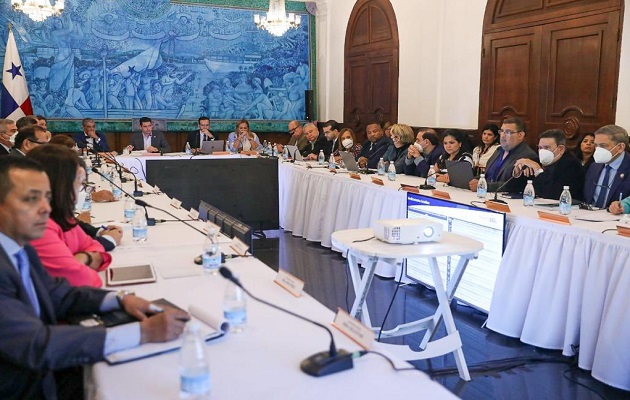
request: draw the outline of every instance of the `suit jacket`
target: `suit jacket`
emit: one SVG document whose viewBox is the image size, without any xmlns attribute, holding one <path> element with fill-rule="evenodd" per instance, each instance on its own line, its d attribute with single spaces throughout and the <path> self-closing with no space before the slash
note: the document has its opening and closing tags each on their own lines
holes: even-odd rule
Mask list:
<svg viewBox="0 0 630 400">
<path fill-rule="evenodd" d="M 435 165 L 440 157 L 445 151 L 442 145 L 438 144 L 439 145 L 435 146 L 429 155 L 420 160 L 417 166 L 414 161 L 409 164 L 405 161 L 405 166 L 404 173 L 407 175 L 412 175 L 424 177 L 426 178 L 429 170 L 431 166 Z"/>
<path fill-rule="evenodd" d="M 189 132 L 187 136 L 187 141 L 190 145 L 192 149 L 199 148 L 201 147 L 200 140 L 200 132 L 201 131 L 197 130 L 195 131 Z M 213 133 L 214 139 L 210 139 L 210 140 L 214 140 L 217 138 Z"/>
<path fill-rule="evenodd" d="M 377 168 L 378 163 L 381 157 L 383 157 L 389 146 L 392 143 L 390 139 L 383 135 L 384 136 L 372 145 L 370 141 L 366 141 L 362 146 L 362 150 L 358 158 L 363 157 L 367 157 L 367 167 L 373 169 Z"/>
<path fill-rule="evenodd" d="M 552 164 L 542 169 L 545 171 L 533 179 L 533 183 L 536 195 L 539 197 L 550 199 L 559 199 L 563 190 L 563 186 L 569 186 L 572 198 L 581 200 L 583 195 L 584 175 L 584 171 L 579 161 L 566 150 L 562 157 Z"/>
<path fill-rule="evenodd" d="M 151 137 L 151 145 L 159 149 L 163 153 L 171 152 L 171 149 L 163 133 L 154 131 Z M 131 135 L 129 145 L 133 146 L 134 150 L 144 150 L 144 143 L 143 136 L 142 132 L 136 132 Z"/>
<path fill-rule="evenodd" d="M 9 155 L 11 149 L 7 150 L 4 146 L 0 145 L 0 156 Z"/>
<path fill-rule="evenodd" d="M 298 150 L 301 151 L 308 145 L 308 141 L 306 138 L 305 134 L 303 133 L 300 137 L 296 139 L 295 137 L 291 136 L 288 143 L 289 145 L 293 145 L 297 146 Z"/>
<path fill-rule="evenodd" d="M 496 191 L 509 180 L 512 176 L 513 169 L 515 164 L 518 159 L 525 158 L 539 162 L 537 154 L 530 147 L 525 141 L 511 150 L 501 166 L 498 173 L 498 178 L 493 182 L 488 181 L 488 191 Z M 521 177 L 513 179 L 502 189 L 502 191 L 515 193 L 522 192 L 526 184 L 528 178 L 521 174 Z M 504 152 L 499 148 L 490 158 L 486 166 L 486 173 Z"/>
<path fill-rule="evenodd" d="M 22 152 L 14 147 L 14 149 L 13 147 L 9 153 L 10 156 L 23 157 L 26 155 L 22 153 Z"/>
<path fill-rule="evenodd" d="M 108 152 L 110 151 L 105 134 L 98 132 L 96 133 L 100 140 L 94 147 L 96 151 L 103 152 Z M 78 148 L 87 148 L 87 138 L 83 131 L 73 134 L 73 138 L 77 144 Z"/>
<path fill-rule="evenodd" d="M 328 160 L 332 152 L 333 153 L 338 156 L 338 150 L 339 140 L 338 138 L 331 141 L 326 140 L 325 146 L 324 149 L 324 153 L 327 160 Z"/>
<path fill-rule="evenodd" d="M 25 248 L 30 262 L 30 273 L 41 310 L 39 317 L 34 311 L 19 274 L 4 249 L 0 245 L 0 377 L 0 398 L 5 399 L 43 398 L 48 399 L 56 399 L 56 387 L 52 371 L 102 361 L 106 332 L 102 327 L 86 328 L 79 326 L 59 325 L 58 321 L 65 319 L 69 316 L 97 312 L 107 292 L 102 290 L 83 287 L 71 287 L 65 279 L 53 278 L 46 272 L 33 248 L 27 244 Z"/>
<path fill-rule="evenodd" d="M 628 153 L 624 153 L 624 158 L 612 181 L 609 191 L 608 197 L 605 206 L 607 209 L 612 201 L 619 200 L 619 196 L 626 197 L 630 194 L 630 156 Z M 606 164 L 596 163 L 592 163 L 587 172 L 584 185 L 584 201 L 590 204 L 594 204 L 593 196 L 601 173 Z"/>
<path fill-rule="evenodd" d="M 320 150 L 325 150 L 327 141 L 324 137 L 320 135 L 316 140 L 313 145 L 312 147 L 310 143 L 307 140 L 307 144 L 304 149 L 300 151 L 300 152 L 304 158 L 310 154 L 314 154 L 318 157 Z"/>
</svg>

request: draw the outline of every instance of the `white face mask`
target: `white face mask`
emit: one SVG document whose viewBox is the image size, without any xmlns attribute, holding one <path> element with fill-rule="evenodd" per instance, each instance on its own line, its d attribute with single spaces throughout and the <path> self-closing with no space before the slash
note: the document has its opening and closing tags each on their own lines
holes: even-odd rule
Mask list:
<svg viewBox="0 0 630 400">
<path fill-rule="evenodd" d="M 342 141 L 342 143 L 343 147 L 347 149 L 352 147 L 353 145 L 354 144 L 352 139 L 351 138 L 347 138 Z"/>
<path fill-rule="evenodd" d="M 9 137 L 9 141 L 13 144 L 11 145 L 15 145 L 15 138 L 16 140 L 17 133 L 15 133 L 15 134 Z"/>
<path fill-rule="evenodd" d="M 540 162 L 543 166 L 547 166 L 551 164 L 554 160 L 555 156 L 553 152 L 549 150 L 545 149 L 539 149 L 539 158 Z"/>
<path fill-rule="evenodd" d="M 601 147 L 596 147 L 593 157 L 595 163 L 606 163 L 610 162 L 613 157 L 613 156 L 612 152 L 608 150 Z"/>
<path fill-rule="evenodd" d="M 83 207 L 85 200 L 87 192 L 84 190 L 80 190 L 76 192 L 75 191 L 76 202 L 75 207 L 75 211 L 79 212 L 83 212 Z"/>
<path fill-rule="evenodd" d="M 418 142 L 414 142 L 414 147 L 417 148 L 417 149 L 422 155 L 423 150 L 423 146 L 419 143 Z"/>
</svg>

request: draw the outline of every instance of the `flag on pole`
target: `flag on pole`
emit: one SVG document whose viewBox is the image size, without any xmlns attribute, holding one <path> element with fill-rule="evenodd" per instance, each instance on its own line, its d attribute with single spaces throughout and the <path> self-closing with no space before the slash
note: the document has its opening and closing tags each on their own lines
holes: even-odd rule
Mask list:
<svg viewBox="0 0 630 400">
<path fill-rule="evenodd" d="M 14 120 L 14 121 L 26 115 L 32 115 L 33 111 L 26 80 L 23 66 L 21 62 L 13 33 L 11 27 L 9 27 L 9 33 L 4 61 L 2 80 L 2 94 L 0 110 L 0 117 L 7 118 Z"/>
</svg>

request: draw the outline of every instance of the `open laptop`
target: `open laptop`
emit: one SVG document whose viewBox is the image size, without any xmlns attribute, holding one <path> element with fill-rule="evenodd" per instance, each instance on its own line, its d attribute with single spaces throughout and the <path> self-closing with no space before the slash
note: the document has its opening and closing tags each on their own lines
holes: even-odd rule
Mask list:
<svg viewBox="0 0 630 400">
<path fill-rule="evenodd" d="M 297 146 L 293 145 L 286 145 L 286 147 L 288 151 L 290 157 L 294 159 L 294 161 L 302 161 L 304 160 L 302 155 L 298 149 Z"/>
<path fill-rule="evenodd" d="M 455 187 L 465 189 L 469 189 L 469 183 L 473 178 L 473 172 L 472 165 L 467 161 L 448 161 L 447 159 L 446 164 L 450 182 L 449 181 L 449 185 Z"/>
<path fill-rule="evenodd" d="M 353 153 L 344 151 L 339 151 L 340 155 L 347 171 L 352 172 L 356 172 L 366 174 L 373 174 L 375 171 L 368 169 L 361 169 L 356 161 Z"/>
<path fill-rule="evenodd" d="M 215 140 L 211 141 L 206 141 L 202 142 L 201 147 L 201 152 L 205 154 L 211 154 L 216 151 L 223 151 L 225 147 L 225 141 L 223 140 Z"/>
</svg>

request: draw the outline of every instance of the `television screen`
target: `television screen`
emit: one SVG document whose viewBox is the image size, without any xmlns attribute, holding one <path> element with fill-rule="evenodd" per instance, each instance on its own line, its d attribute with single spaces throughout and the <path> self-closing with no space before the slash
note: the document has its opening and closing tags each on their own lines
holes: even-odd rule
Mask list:
<svg viewBox="0 0 630 400">
<path fill-rule="evenodd" d="M 493 290 L 504 248 L 505 220 L 505 214 L 487 209 L 408 192 L 407 199 L 407 218 L 422 218 L 441 223 L 445 232 L 450 232 L 481 241 L 485 248 L 479 253 L 478 258 L 470 261 L 457 289 L 455 297 L 465 303 L 485 312 L 489 310 Z M 408 259 L 407 268 L 407 276 L 411 279 L 429 286 L 433 286 L 433 282 L 429 268 L 428 259 Z M 452 273 L 456 267 L 459 260 L 458 256 L 452 257 L 438 257 L 438 262 L 443 280 L 448 283 Z"/>
</svg>

